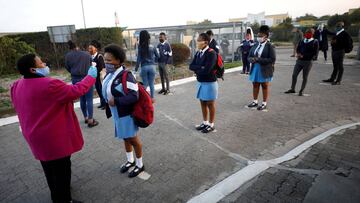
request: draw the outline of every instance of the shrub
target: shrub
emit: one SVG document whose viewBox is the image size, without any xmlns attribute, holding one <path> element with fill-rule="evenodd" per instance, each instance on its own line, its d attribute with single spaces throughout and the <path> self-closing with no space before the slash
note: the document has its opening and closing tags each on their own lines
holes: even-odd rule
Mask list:
<svg viewBox="0 0 360 203">
<path fill-rule="evenodd" d="M 24 55 L 30 53 L 35 53 L 35 52 L 34 48 L 25 42 L 21 41 L 17 38 L 1 37 L 0 40 L 0 75 L 15 73 L 17 72 L 16 67 L 16 63 L 19 58 Z"/>
<path fill-rule="evenodd" d="M 175 44 L 171 44 L 171 46 L 173 54 L 173 62 L 175 66 L 178 65 L 183 64 L 190 56 L 190 51 L 189 46 L 188 48 L 185 44 L 179 43 L 173 43 Z"/>
</svg>

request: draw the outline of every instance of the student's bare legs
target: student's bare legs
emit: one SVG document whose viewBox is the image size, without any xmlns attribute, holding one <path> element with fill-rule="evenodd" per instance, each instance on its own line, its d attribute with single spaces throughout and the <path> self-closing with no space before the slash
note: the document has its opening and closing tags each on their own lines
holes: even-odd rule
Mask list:
<svg viewBox="0 0 360 203">
<path fill-rule="evenodd" d="M 200 99 L 202 113 L 203 119 L 203 121 L 208 121 L 208 110 L 207 101 L 201 101 Z"/>
<path fill-rule="evenodd" d="M 209 121 L 210 123 L 214 123 L 215 119 L 215 115 L 216 111 L 215 101 L 207 101 L 207 108 L 209 109 L 210 117 Z"/>
<path fill-rule="evenodd" d="M 260 83 L 254 82 L 253 85 L 253 99 L 256 100 L 258 99 L 258 97 L 260 89 Z"/>
</svg>

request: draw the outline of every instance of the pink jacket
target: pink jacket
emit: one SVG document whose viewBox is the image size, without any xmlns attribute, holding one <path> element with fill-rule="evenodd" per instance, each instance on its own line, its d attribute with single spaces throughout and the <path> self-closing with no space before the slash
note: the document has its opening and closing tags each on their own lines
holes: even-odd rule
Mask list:
<svg viewBox="0 0 360 203">
<path fill-rule="evenodd" d="M 87 76 L 80 82 L 74 85 L 69 85 L 60 80 L 48 77 L 25 79 L 21 79 L 13 83 L 11 87 L 11 98 L 15 109 L 18 115 L 19 121 L 23 134 L 31 149 L 36 159 L 43 161 L 47 161 L 54 160 L 68 156 L 82 149 L 84 143 L 78 119 L 74 111 L 73 101 L 86 93 L 95 82 L 95 77 Z"/>
</svg>

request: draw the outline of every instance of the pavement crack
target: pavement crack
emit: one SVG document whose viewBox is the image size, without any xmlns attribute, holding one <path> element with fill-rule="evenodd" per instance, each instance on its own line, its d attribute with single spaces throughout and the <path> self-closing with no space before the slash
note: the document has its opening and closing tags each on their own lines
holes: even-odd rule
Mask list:
<svg viewBox="0 0 360 203">
<path fill-rule="evenodd" d="M 239 154 L 235 153 L 232 152 L 222 147 L 218 144 L 199 133 L 194 131 L 195 130 L 191 129 L 180 122 L 178 119 L 171 116 L 161 111 L 159 111 L 159 113 L 169 120 L 177 124 L 177 125 L 190 132 L 190 135 L 201 139 L 214 146 L 220 150 L 221 151 L 225 153 L 230 157 L 243 164 L 248 165 L 249 159 L 246 158 Z"/>
</svg>

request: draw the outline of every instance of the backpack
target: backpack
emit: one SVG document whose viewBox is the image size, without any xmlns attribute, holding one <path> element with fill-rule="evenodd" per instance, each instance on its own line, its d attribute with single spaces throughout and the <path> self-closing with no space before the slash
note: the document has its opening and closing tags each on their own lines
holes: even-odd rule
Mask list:
<svg viewBox="0 0 360 203">
<path fill-rule="evenodd" d="M 224 74 L 225 70 L 222 57 L 221 55 L 215 52 L 216 56 L 217 56 L 217 60 L 215 65 L 213 69 L 213 72 L 217 79 L 218 78 L 222 78 L 220 79 L 224 80 Z M 209 48 L 209 51 L 215 51 L 211 48 Z"/>
<path fill-rule="evenodd" d="M 344 48 L 345 53 L 350 53 L 353 49 L 353 41 L 351 37 L 352 36 L 346 35 L 347 37 L 347 41 L 345 45 L 345 50 Z"/>
<path fill-rule="evenodd" d="M 145 89 L 141 83 L 138 83 L 139 91 L 138 89 L 139 97 L 138 101 L 134 104 L 133 109 L 132 115 L 134 122 L 138 127 L 145 128 L 149 126 L 149 125 L 153 123 L 154 115 L 154 107 L 153 107 L 151 98 L 149 94 Z M 126 95 L 128 93 L 128 89 L 126 84 L 127 82 L 127 76 L 129 72 L 125 70 L 122 76 L 122 84 L 124 92 Z"/>
</svg>

